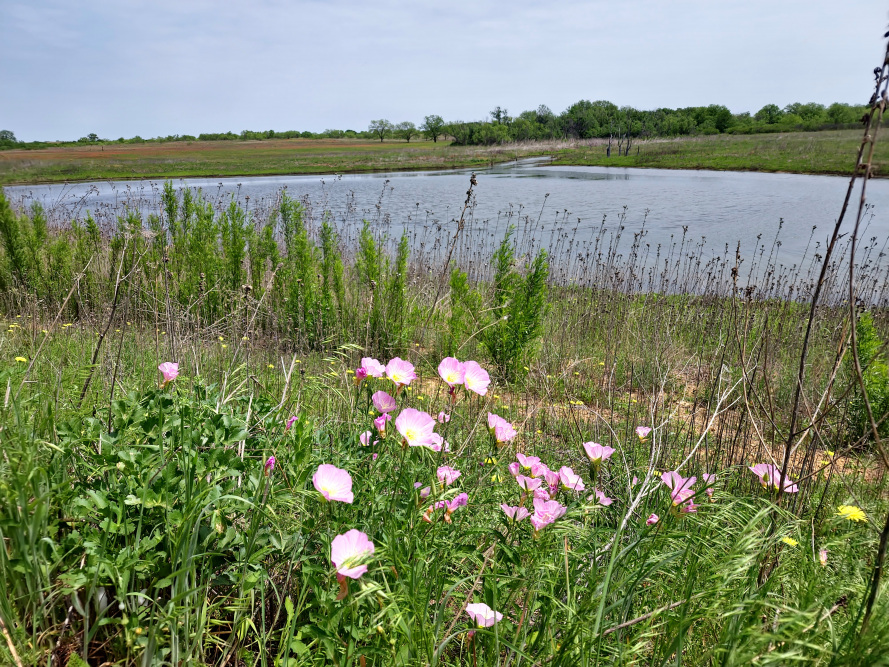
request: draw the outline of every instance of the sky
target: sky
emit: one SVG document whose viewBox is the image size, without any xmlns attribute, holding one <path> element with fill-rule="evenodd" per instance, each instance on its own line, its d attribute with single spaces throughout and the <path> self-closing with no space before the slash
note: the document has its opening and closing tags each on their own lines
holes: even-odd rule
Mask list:
<svg viewBox="0 0 889 667">
<path fill-rule="evenodd" d="M 425 115 L 436 114 L 448 120 L 482 120 L 497 105 L 514 114 L 545 104 L 558 114 L 580 99 L 605 100 L 642 109 L 722 104 L 737 112 L 754 112 L 766 104 L 866 102 L 872 89 L 872 70 L 881 63 L 889 14 L 884 0 L 601 0 L 432 2 L 425 0 L 250 0 L 82 0 L 0 0 L 0 129 L 12 130 L 19 140 L 73 140 L 93 132 L 104 138 L 270 129 L 320 132 L 328 128 L 364 130 L 372 119 L 421 123 Z"/>
</svg>

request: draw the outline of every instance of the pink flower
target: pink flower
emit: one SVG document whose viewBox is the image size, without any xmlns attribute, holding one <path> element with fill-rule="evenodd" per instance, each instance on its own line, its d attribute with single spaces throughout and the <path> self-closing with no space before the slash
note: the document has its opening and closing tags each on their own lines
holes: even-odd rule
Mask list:
<svg viewBox="0 0 889 667">
<path fill-rule="evenodd" d="M 516 475 L 515 480 L 523 491 L 533 491 L 541 486 L 542 480 L 528 477 L 523 475 Z"/>
<path fill-rule="evenodd" d="M 502 613 L 492 610 L 489 606 L 483 603 L 467 604 L 465 611 L 473 620 L 479 628 L 491 627 L 502 619 Z"/>
<path fill-rule="evenodd" d="M 386 369 L 379 361 L 374 358 L 362 358 L 361 363 L 361 367 L 366 371 L 366 375 L 377 378 L 382 378 Z"/>
<path fill-rule="evenodd" d="M 466 389 L 474 392 L 482 396 L 486 395 L 490 382 L 490 378 L 488 373 L 475 361 L 468 361 L 464 363 L 464 385 Z"/>
<path fill-rule="evenodd" d="M 559 469 L 559 477 L 562 487 L 567 490 L 574 491 L 582 491 L 585 489 L 585 485 L 581 477 L 573 472 L 572 468 L 564 466 Z"/>
<path fill-rule="evenodd" d="M 644 440 L 648 436 L 652 430 L 650 427 L 640 426 L 635 428 L 635 432 L 640 439 L 640 440 Z"/>
<path fill-rule="evenodd" d="M 368 377 L 368 371 L 363 367 L 359 367 L 354 370 L 356 384 L 359 383 Z"/>
<path fill-rule="evenodd" d="M 395 399 L 385 391 L 377 391 L 371 396 L 374 407 L 379 413 L 388 413 L 394 411 L 397 407 Z"/>
<path fill-rule="evenodd" d="M 597 443 L 589 442 L 583 443 L 583 447 L 588 457 L 593 465 L 596 466 L 600 465 L 603 461 L 608 459 L 616 450 L 607 446 L 603 446 Z"/>
<path fill-rule="evenodd" d="M 501 445 L 513 439 L 517 434 L 513 426 L 504 419 L 493 413 L 488 413 L 488 424 L 489 428 L 494 434 L 497 444 Z"/>
<path fill-rule="evenodd" d="M 276 462 L 276 458 L 274 456 L 270 456 L 267 460 L 264 465 L 265 475 L 268 476 L 272 473 L 275 467 Z"/>
<path fill-rule="evenodd" d="M 433 451 L 438 452 L 444 451 L 446 453 L 450 453 L 450 445 L 443 438 L 440 434 L 432 432 L 430 444 L 425 445 Z"/>
<path fill-rule="evenodd" d="M 531 465 L 531 476 L 536 477 L 542 477 L 546 475 L 550 470 L 546 464 L 539 462 Z"/>
<path fill-rule="evenodd" d="M 461 475 L 460 471 L 448 466 L 440 466 L 437 470 L 437 475 L 439 482 L 447 486 L 453 484 Z"/>
<path fill-rule="evenodd" d="M 466 370 L 464 364 L 460 362 L 455 358 L 451 357 L 446 357 L 440 363 L 438 367 L 438 372 L 441 378 L 452 388 L 456 385 L 463 385 Z"/>
<path fill-rule="evenodd" d="M 451 418 L 450 414 L 440 411 L 437 416 L 437 421 L 442 424 L 449 422 Z"/>
<path fill-rule="evenodd" d="M 678 472 L 670 471 L 662 474 L 661 478 L 663 482 L 671 491 L 671 498 L 674 506 L 685 503 L 694 496 L 694 492 L 689 488 L 697 482 L 696 477 L 686 478 L 682 477 Z"/>
<path fill-rule="evenodd" d="M 313 476 L 313 483 L 315 487 L 327 501 L 338 501 L 352 504 L 354 497 L 352 491 L 352 479 L 348 472 L 335 466 L 328 464 L 321 464 Z"/>
<path fill-rule="evenodd" d="M 594 489 L 594 495 L 589 496 L 587 500 L 591 501 L 595 500 L 599 505 L 605 506 L 609 506 L 613 503 L 613 499 L 607 497 L 604 492 L 603 492 L 598 489 Z"/>
<path fill-rule="evenodd" d="M 708 497 L 712 498 L 714 491 L 713 485 L 714 485 L 718 478 L 715 474 L 704 473 L 702 476 L 702 480 L 706 486 L 706 493 Z"/>
<path fill-rule="evenodd" d="M 291 416 L 286 420 L 286 424 L 285 431 L 290 429 L 297 419 L 297 416 Z"/>
<path fill-rule="evenodd" d="M 822 567 L 825 567 L 827 563 L 828 553 L 827 549 L 821 549 L 819 552 L 819 562 Z"/>
<path fill-rule="evenodd" d="M 521 470 L 521 465 L 517 462 L 513 462 L 508 465 L 508 469 L 511 475 L 515 477 L 518 475 Z"/>
<path fill-rule="evenodd" d="M 334 537 L 331 544 L 331 561 L 337 569 L 337 578 L 341 581 L 346 577 L 353 579 L 359 579 L 368 569 L 367 564 L 359 564 L 375 552 L 375 547 L 366 534 L 353 528 L 345 533 Z"/>
<path fill-rule="evenodd" d="M 761 486 L 771 486 L 774 490 L 778 490 L 780 482 L 781 472 L 779 468 L 772 464 L 762 464 L 762 463 L 748 468 L 760 479 Z M 793 483 L 789 476 L 786 476 L 784 482 L 784 492 L 791 493 L 795 493 L 799 490 L 797 484 Z"/>
<path fill-rule="evenodd" d="M 560 473 L 556 471 L 553 471 L 547 468 L 547 469 L 543 471 L 543 478 L 546 482 L 550 489 L 557 488 L 559 486 L 561 479 Z"/>
<path fill-rule="evenodd" d="M 373 432 L 368 430 L 362 433 L 359 438 L 360 442 L 362 446 L 367 446 L 371 444 L 371 440 L 373 436 Z"/>
<path fill-rule="evenodd" d="M 423 483 L 418 481 L 414 483 L 414 488 L 420 490 L 419 493 L 421 499 L 427 498 L 431 493 L 431 487 L 427 486 L 421 489 Z"/>
<path fill-rule="evenodd" d="M 533 493 L 533 498 L 538 499 L 544 500 L 544 501 L 552 499 L 549 488 L 541 486 L 541 487 L 535 489 Z"/>
<path fill-rule="evenodd" d="M 396 356 L 386 365 L 385 369 L 387 377 L 396 384 L 396 387 L 406 386 L 410 384 L 412 380 L 416 379 L 415 368 L 412 364 Z"/>
<path fill-rule="evenodd" d="M 646 521 L 646 525 L 650 526 L 657 523 L 659 521 L 659 517 L 658 515 L 653 513 L 648 517 Z"/>
<path fill-rule="evenodd" d="M 533 456 L 526 456 L 521 453 L 517 453 L 516 456 L 517 459 L 522 468 L 526 470 L 533 470 L 534 464 L 540 464 L 540 458 Z"/>
<path fill-rule="evenodd" d="M 631 487 L 635 487 L 638 483 L 638 477 L 634 475 L 631 482 Z"/>
<path fill-rule="evenodd" d="M 377 454 L 379 453 L 373 453 L 372 456 L 372 460 L 375 461 L 376 461 L 379 455 Z"/>
<path fill-rule="evenodd" d="M 381 437 L 385 437 L 386 431 L 386 427 L 387 423 L 393 419 L 390 414 L 385 413 L 383 414 L 373 420 L 374 425 Z"/>
<path fill-rule="evenodd" d="M 530 515 L 530 513 L 526 508 L 510 506 L 504 503 L 500 505 L 500 506 L 504 513 L 511 519 L 517 522 L 519 522 Z"/>
<path fill-rule="evenodd" d="M 161 372 L 164 379 L 164 384 L 172 381 L 179 375 L 179 367 L 178 363 L 170 362 L 163 362 L 158 366 L 158 370 Z"/>
<path fill-rule="evenodd" d="M 435 420 L 425 412 L 420 411 L 413 408 L 405 408 L 398 416 L 395 421 L 396 428 L 409 446 L 429 446 L 434 443 L 432 437 L 435 425 Z"/>
<path fill-rule="evenodd" d="M 548 519 L 548 523 L 555 521 L 566 513 L 567 508 L 556 501 L 546 501 L 536 498 L 533 500 L 534 514 L 541 518 Z"/>
<path fill-rule="evenodd" d="M 468 505 L 468 496 L 465 492 L 457 495 L 454 499 L 435 502 L 434 509 L 446 509 L 444 518 L 447 523 L 451 523 L 451 515 L 457 508 Z"/>
</svg>

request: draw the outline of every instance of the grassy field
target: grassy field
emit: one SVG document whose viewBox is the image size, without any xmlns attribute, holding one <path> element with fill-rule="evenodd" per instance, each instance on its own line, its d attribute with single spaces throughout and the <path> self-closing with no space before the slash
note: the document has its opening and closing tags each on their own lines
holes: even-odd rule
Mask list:
<svg viewBox="0 0 889 667">
<path fill-rule="evenodd" d="M 850 174 L 863 133 L 856 130 L 833 131 L 746 135 L 718 135 L 690 138 L 662 139 L 634 142 L 627 156 L 617 156 L 616 142 L 612 148 L 612 157 L 606 157 L 606 142 L 599 141 L 586 148 L 574 148 L 558 151 L 554 164 L 689 169 L 729 170 L 829 174 Z M 876 176 L 889 176 L 889 143 L 877 142 L 874 163 Z"/>
<path fill-rule="evenodd" d="M 849 310 L 848 236 L 836 248 L 806 343 L 810 303 L 821 260 L 787 268 L 775 264 L 775 246 L 749 258 L 716 255 L 683 235 L 649 262 L 643 236 L 623 241 L 604 229 L 594 241 L 598 254 L 582 257 L 567 244 L 540 251 L 544 236 L 522 223 L 502 244 L 488 229 L 442 230 L 424 244 L 381 237 L 381 218 L 363 222 L 306 210 L 284 194 L 269 207 L 216 206 L 170 184 L 152 211 L 117 210 L 118 224 L 102 229 L 89 219 L 50 226 L 39 206 L 15 212 L 0 200 L 0 540 L 0 664 L 23 665 L 445 666 L 740 665 L 889 665 L 889 587 L 880 573 L 880 538 L 889 508 L 889 485 L 851 355 L 856 350 L 875 420 L 889 413 L 889 377 L 883 341 L 889 340 L 889 286 L 876 241 L 859 249 L 854 292 L 868 312 Z M 750 467 L 787 464 L 785 484 Z"/>
<path fill-rule="evenodd" d="M 7 184 L 115 179 L 160 179 L 199 176 L 215 177 L 249 175 L 303 174 L 464 168 L 481 168 L 519 156 L 538 155 L 551 147 L 534 145 L 515 147 L 453 147 L 444 142 L 416 141 L 409 144 L 402 142 L 385 142 L 293 139 L 260 141 L 178 142 L 163 143 L 69 147 L 53 149 L 0 151 L 0 183 Z"/>
<path fill-rule="evenodd" d="M 381 142 L 306 139 L 255 141 L 186 142 L 66 147 L 53 149 L 0 151 L 0 184 L 16 184 L 113 179 L 161 179 L 200 176 L 212 177 L 257 175 L 335 173 L 460 168 L 482 168 L 517 158 L 542 155 L 555 155 L 555 164 L 692 169 L 714 169 L 849 174 L 862 133 L 856 130 L 752 135 L 725 135 L 635 142 L 628 156 L 618 156 L 615 143 L 611 158 L 605 158 L 605 145 L 602 140 L 535 143 L 488 147 L 460 147 L 441 142 Z M 877 143 L 875 175 L 886 174 L 889 151 L 885 143 Z"/>
</svg>

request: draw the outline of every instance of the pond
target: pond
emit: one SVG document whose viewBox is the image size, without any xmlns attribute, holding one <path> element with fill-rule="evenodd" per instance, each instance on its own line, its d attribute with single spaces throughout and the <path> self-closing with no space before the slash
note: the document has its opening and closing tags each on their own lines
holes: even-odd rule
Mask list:
<svg viewBox="0 0 889 667">
<path fill-rule="evenodd" d="M 565 262 L 582 252 L 631 256 L 634 238 L 647 266 L 671 247 L 680 252 L 684 246 L 694 249 L 700 259 L 734 256 L 739 241 L 743 257 L 764 256 L 786 266 L 807 262 L 823 249 L 839 213 L 848 182 L 847 177 L 733 172 L 548 166 L 548 160 L 533 159 L 479 170 L 460 251 L 480 261 L 513 223 L 524 249 L 544 247 Z M 407 229 L 416 248 L 440 257 L 462 213 L 470 174 L 469 170 L 368 174 L 181 179 L 173 185 L 201 190 L 205 198 L 222 208 L 234 197 L 254 212 L 270 210 L 284 188 L 290 196 L 302 200 L 312 220 L 318 221 L 325 210 L 348 242 L 365 218 L 393 237 Z M 159 207 L 161 181 L 129 181 L 9 187 L 6 193 L 22 207 L 35 199 L 52 212 L 51 219 L 63 222 L 89 211 L 110 225 L 125 205 L 150 211 Z M 889 234 L 889 179 L 868 182 L 868 207 L 859 239 L 871 245 L 870 255 L 878 262 Z M 851 232 L 856 194 L 846 224 Z"/>
</svg>

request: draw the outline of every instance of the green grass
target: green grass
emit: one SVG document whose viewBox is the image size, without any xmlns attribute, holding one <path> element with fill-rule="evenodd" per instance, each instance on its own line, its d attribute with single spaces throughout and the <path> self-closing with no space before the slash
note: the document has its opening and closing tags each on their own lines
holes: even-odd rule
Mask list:
<svg viewBox="0 0 889 667">
<path fill-rule="evenodd" d="M 353 140 L 287 140 L 154 143 L 146 144 L 115 144 L 0 151 L 0 185 L 121 179 L 154 179 L 264 175 L 353 173 L 383 171 L 471 168 L 479 169 L 521 157 L 555 155 L 554 164 L 689 169 L 745 170 L 802 173 L 849 174 L 862 133 L 854 130 L 748 135 L 721 135 L 635 142 L 628 156 L 618 156 L 615 143 L 611 158 L 606 158 L 603 140 L 591 142 L 547 142 L 485 147 L 450 146 L 445 142 L 376 142 Z M 884 175 L 889 154 L 885 143 L 876 143 L 875 175 Z"/>
<path fill-rule="evenodd" d="M 700 169 L 829 174 L 851 174 L 863 132 L 855 130 L 834 131 L 747 135 L 717 135 L 691 138 L 661 139 L 634 142 L 628 156 L 617 156 L 616 142 L 612 148 L 612 157 L 606 157 L 605 145 L 600 141 L 587 148 L 560 150 L 553 164 L 678 169 Z M 889 165 L 889 144 L 877 142 L 874 160 L 876 176 L 886 176 Z"/>
</svg>

